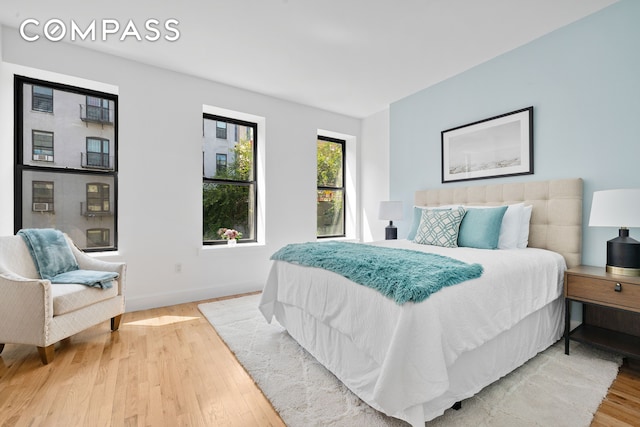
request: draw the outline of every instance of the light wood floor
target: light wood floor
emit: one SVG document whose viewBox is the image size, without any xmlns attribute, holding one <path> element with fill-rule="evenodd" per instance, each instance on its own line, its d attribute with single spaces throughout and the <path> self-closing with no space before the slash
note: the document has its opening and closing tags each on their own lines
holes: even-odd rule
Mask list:
<svg viewBox="0 0 640 427">
<path fill-rule="evenodd" d="M 36 347 L 7 344 L 0 358 L 0 426 L 154 426 L 285 426 L 278 415 L 197 308 L 197 302 L 125 314 L 119 331 L 111 334 L 108 321 L 89 329 L 56 346 L 56 357 L 50 365 L 42 366 Z M 593 426 L 640 426 L 640 372 L 624 366 L 594 418 Z"/>
<path fill-rule="evenodd" d="M 197 302 L 124 314 L 119 331 L 111 333 L 108 321 L 87 330 L 56 346 L 55 360 L 47 366 L 42 365 L 35 347 L 7 344 L 0 357 L 0 426 L 171 426 L 285 426 L 264 396 L 197 308 Z"/>
<path fill-rule="evenodd" d="M 593 419 L 591 427 L 620 426 L 631 426 L 635 427 L 640 426 L 640 367 L 635 365 L 632 369 L 626 361 L 619 371 L 618 376 L 610 388 L 607 396 L 603 401 Z"/>
</svg>

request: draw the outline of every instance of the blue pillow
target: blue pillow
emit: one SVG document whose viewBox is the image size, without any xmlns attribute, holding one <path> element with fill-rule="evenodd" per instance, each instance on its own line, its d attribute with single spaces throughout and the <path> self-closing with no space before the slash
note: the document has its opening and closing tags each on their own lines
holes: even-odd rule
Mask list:
<svg viewBox="0 0 640 427">
<path fill-rule="evenodd" d="M 413 215 L 411 227 L 407 237 L 407 240 L 409 240 L 413 241 L 415 237 L 420 221 L 422 214 L 422 210 L 424 209 L 419 207 L 415 206 L 414 205 L 413 211 Z"/>
<path fill-rule="evenodd" d="M 458 246 L 463 247 L 469 247 L 483 249 L 497 249 L 502 221 L 508 206 L 500 206 L 502 207 L 480 209 L 468 208 L 460 226 L 458 238 Z"/>
</svg>

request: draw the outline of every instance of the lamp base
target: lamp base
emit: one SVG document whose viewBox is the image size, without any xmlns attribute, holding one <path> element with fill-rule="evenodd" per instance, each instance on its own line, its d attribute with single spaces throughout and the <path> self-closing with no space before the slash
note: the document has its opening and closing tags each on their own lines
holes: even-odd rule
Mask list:
<svg viewBox="0 0 640 427">
<path fill-rule="evenodd" d="M 631 276 L 640 276 L 640 242 L 628 236 L 630 231 L 624 227 L 619 230 L 619 236 L 607 242 L 607 256 L 606 271 L 612 274 Z"/>
<path fill-rule="evenodd" d="M 640 276 L 640 268 L 631 268 L 619 267 L 607 265 L 606 268 L 606 272 L 610 273 L 614 275 L 633 276 Z"/>
<path fill-rule="evenodd" d="M 397 239 L 397 229 L 393 224 L 391 220 L 390 223 L 386 228 L 385 226 L 385 240 L 393 240 Z"/>
</svg>

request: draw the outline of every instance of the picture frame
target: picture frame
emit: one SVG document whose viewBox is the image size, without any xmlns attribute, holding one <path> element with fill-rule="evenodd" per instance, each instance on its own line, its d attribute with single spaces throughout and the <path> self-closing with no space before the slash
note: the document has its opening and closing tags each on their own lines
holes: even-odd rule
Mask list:
<svg viewBox="0 0 640 427">
<path fill-rule="evenodd" d="M 533 106 L 525 108 L 446 130 L 441 132 L 441 159 L 442 183 L 529 174 L 533 174 Z"/>
</svg>

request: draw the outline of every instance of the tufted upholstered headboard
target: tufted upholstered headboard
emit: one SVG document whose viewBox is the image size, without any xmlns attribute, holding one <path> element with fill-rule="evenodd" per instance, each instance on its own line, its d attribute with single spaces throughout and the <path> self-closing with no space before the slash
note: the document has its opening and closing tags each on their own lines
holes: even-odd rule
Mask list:
<svg viewBox="0 0 640 427">
<path fill-rule="evenodd" d="M 476 205 L 497 205 L 523 202 L 533 206 L 530 224 L 529 247 L 541 248 L 557 252 L 563 255 L 569 268 L 577 266 L 581 264 L 583 179 L 575 179 L 551 180 L 547 181 L 497 184 L 481 186 L 442 188 L 416 191 L 414 201 L 416 206 L 435 206 L 453 204 Z"/>
</svg>

